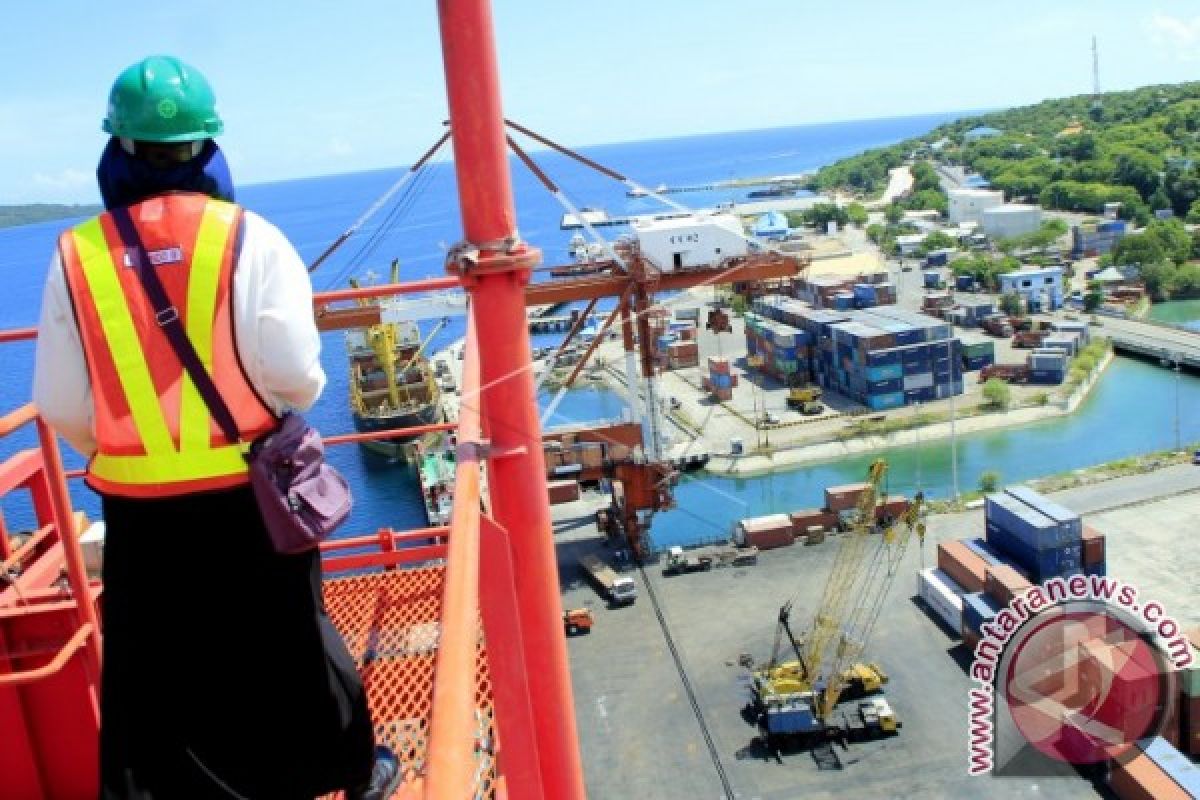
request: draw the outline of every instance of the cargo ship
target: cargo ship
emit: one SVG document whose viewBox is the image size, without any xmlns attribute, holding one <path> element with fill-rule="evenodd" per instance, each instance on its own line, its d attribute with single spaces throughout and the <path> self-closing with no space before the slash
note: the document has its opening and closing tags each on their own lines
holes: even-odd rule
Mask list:
<svg viewBox="0 0 1200 800">
<path fill-rule="evenodd" d="M 355 430 L 366 433 L 439 423 L 442 418 L 439 387 L 430 364 L 423 354 L 424 348 L 417 323 L 407 320 L 381 322 L 364 329 L 347 331 L 345 338 L 350 373 L 349 400 Z M 359 441 L 360 448 L 392 460 L 401 458 L 415 436 Z"/>
</svg>

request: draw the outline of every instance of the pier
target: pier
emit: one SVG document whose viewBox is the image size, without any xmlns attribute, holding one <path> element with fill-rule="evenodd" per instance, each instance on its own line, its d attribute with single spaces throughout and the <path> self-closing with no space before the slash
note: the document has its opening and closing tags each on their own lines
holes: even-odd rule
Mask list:
<svg viewBox="0 0 1200 800">
<path fill-rule="evenodd" d="M 1172 366 L 1178 364 L 1182 369 L 1200 373 L 1200 332 L 1169 324 L 1145 320 L 1134 320 L 1103 316 L 1101 335 L 1110 339 L 1115 350 L 1167 362 Z"/>
<path fill-rule="evenodd" d="M 570 315 L 546 315 L 528 318 L 530 333 L 567 332 L 579 317 L 576 313 Z M 607 314 L 593 313 L 587 316 L 589 322 L 600 320 Z"/>
</svg>

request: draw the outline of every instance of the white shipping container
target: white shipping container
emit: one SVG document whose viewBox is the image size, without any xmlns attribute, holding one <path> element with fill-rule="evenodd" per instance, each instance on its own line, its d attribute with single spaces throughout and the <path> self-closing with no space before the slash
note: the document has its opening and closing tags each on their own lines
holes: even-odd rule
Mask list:
<svg viewBox="0 0 1200 800">
<path fill-rule="evenodd" d="M 963 590 L 948 575 L 933 566 L 919 572 L 917 582 L 919 595 L 949 629 L 957 633 L 961 630 L 963 602 L 961 597 Z"/>
<path fill-rule="evenodd" d="M 903 387 L 905 391 L 932 387 L 934 383 L 932 371 L 914 374 L 904 375 L 903 380 Z"/>
</svg>

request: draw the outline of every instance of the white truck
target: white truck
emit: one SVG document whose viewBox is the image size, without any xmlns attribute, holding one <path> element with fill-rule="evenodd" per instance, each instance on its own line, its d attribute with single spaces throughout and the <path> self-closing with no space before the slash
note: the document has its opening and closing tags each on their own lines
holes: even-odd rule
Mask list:
<svg viewBox="0 0 1200 800">
<path fill-rule="evenodd" d="M 631 578 L 620 575 L 596 555 L 588 554 L 580 557 L 579 562 L 588 577 L 605 598 L 613 605 L 630 605 L 635 602 L 637 595 L 637 587 Z"/>
</svg>

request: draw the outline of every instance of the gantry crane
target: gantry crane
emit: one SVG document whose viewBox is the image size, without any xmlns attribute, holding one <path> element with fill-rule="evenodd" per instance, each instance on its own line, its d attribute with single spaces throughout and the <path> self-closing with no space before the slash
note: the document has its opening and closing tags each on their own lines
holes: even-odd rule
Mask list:
<svg viewBox="0 0 1200 800">
<path fill-rule="evenodd" d="M 717 284 L 754 284 L 800 277 L 810 264 L 808 255 L 784 253 L 765 248 L 701 267 L 677 268 L 654 264 L 642 254 L 636 240 L 624 240 L 612 245 L 602 242 L 608 258 L 594 261 L 595 272 L 530 283 L 524 288 L 525 307 L 554 306 L 582 300 L 588 303 L 560 346 L 554 358 L 568 347 L 602 298 L 617 298 L 616 304 L 563 387 L 568 389 L 619 316 L 626 359 L 626 370 L 634 416 L 644 426 L 642 451 L 611 467 L 614 478 L 623 482 L 625 493 L 619 512 L 620 528 L 635 556 L 644 554 L 645 513 L 670 508 L 670 479 L 673 472 L 660 449 L 661 435 L 656 396 L 656 362 L 649 315 L 655 293 Z M 369 327 L 380 322 L 381 304 L 362 303 L 348 307 L 320 306 L 315 311 L 320 330 Z M 508 126 L 614 179 L 635 187 L 629 179 L 506 119 Z M 561 191 L 509 136 L 507 144 L 555 197 L 566 204 Z M 463 251 L 448 259 L 453 263 L 470 263 L 473 255 Z M 430 282 L 432 290 L 448 288 L 442 281 Z M 440 146 L 444 139 L 428 151 L 420 164 Z M 585 222 L 584 227 L 598 239 L 596 232 Z M 331 253 L 332 247 L 319 258 L 317 264 Z M 656 192 L 646 193 L 663 201 Z M 348 238 L 349 231 L 335 245 Z"/>
<path fill-rule="evenodd" d="M 779 610 L 774 647 L 769 661 L 752 673 L 753 698 L 768 738 L 801 737 L 818 740 L 847 739 L 847 728 L 864 728 L 859 720 L 849 720 L 835 712 L 840 700 L 877 693 L 889 679 L 879 664 L 860 662 L 889 590 L 913 533 L 923 542 L 925 529 L 921 516 L 924 504 L 923 495 L 918 492 L 900 519 L 877 521 L 879 503 L 885 498 L 886 461 L 878 459 L 869 467 L 867 486 L 856 506 L 856 517 L 850 531 L 840 538 L 835 560 L 809 630 L 798 640 L 790 629 L 791 601 Z M 883 697 L 872 698 L 860 710 L 867 734 L 891 733 L 899 724 Z M 796 659 L 781 662 L 785 636 Z"/>
</svg>

